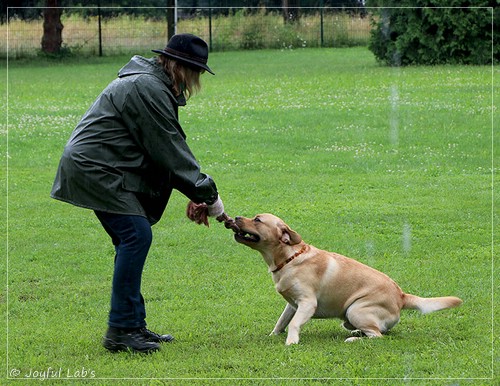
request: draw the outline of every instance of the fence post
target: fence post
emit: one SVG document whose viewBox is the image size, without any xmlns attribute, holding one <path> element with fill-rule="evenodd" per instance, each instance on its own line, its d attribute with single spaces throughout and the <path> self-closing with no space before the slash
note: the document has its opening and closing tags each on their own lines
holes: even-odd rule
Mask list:
<svg viewBox="0 0 500 386">
<path fill-rule="evenodd" d="M 99 56 L 101 57 L 103 56 L 102 43 L 102 35 L 101 16 L 101 7 L 100 0 L 97 0 L 98 16 L 98 30 L 99 50 Z"/>
<path fill-rule="evenodd" d="M 324 5 L 323 7 L 324 0 L 321 0 L 320 17 L 320 46 L 323 47 L 324 47 L 324 14 L 323 16 L 324 10 Z"/>
<path fill-rule="evenodd" d="M 167 42 L 171 37 L 176 34 L 176 11 L 177 13 L 176 6 L 176 1 L 174 0 L 167 0 Z"/>
<path fill-rule="evenodd" d="M 209 0 L 208 4 L 209 6 L 209 49 L 211 53 L 213 49 L 212 44 L 212 15 L 211 0 Z"/>
</svg>

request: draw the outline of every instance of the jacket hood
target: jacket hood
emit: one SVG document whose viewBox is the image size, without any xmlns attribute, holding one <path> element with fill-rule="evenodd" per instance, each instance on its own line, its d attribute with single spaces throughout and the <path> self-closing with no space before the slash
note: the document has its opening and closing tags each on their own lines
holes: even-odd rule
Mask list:
<svg viewBox="0 0 500 386">
<path fill-rule="evenodd" d="M 157 77 L 170 86 L 171 82 L 170 78 L 166 75 L 162 68 L 157 63 L 157 59 L 156 57 L 148 59 L 140 56 L 136 55 L 124 66 L 120 69 L 118 73 L 118 77 L 122 78 L 123 77 L 142 74 L 146 74 L 153 75 Z"/>
</svg>

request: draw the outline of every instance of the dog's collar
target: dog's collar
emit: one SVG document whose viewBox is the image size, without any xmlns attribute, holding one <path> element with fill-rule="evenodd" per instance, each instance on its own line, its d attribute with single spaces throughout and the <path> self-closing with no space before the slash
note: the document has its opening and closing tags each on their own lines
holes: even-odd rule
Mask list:
<svg viewBox="0 0 500 386">
<path fill-rule="evenodd" d="M 290 257 L 283 262 L 278 265 L 273 271 L 272 269 L 272 273 L 275 273 L 282 269 L 285 265 L 289 263 L 301 254 L 305 252 L 306 249 L 306 245 L 303 245 L 303 246 L 300 250 Z"/>
</svg>

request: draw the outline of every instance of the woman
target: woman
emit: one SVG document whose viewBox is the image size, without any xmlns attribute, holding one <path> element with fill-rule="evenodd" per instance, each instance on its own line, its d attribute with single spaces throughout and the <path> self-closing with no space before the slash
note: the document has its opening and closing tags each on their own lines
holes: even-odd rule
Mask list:
<svg viewBox="0 0 500 386">
<path fill-rule="evenodd" d="M 173 188 L 189 197 L 188 216 L 198 223 L 207 223 L 206 216 L 217 217 L 225 212 L 215 184 L 211 177 L 201 172 L 200 167 L 185 141 L 186 137 L 178 119 L 178 106 L 185 105 L 187 99 L 200 89 L 199 77 L 205 70 L 213 74 L 207 64 L 208 46 L 203 40 L 191 34 L 180 34 L 172 37 L 164 50 L 152 50 L 161 56 L 151 59 L 135 56 L 118 72 L 118 78 L 108 85 L 85 114 L 73 132 L 63 152 L 51 194 L 53 198 L 93 210 L 114 244 L 116 251 L 108 329 L 103 341 L 104 347 L 111 351 L 131 350 L 137 352 L 151 352 L 159 349 L 159 343 L 172 341 L 172 336 L 155 334 L 146 328 L 144 300 L 140 291 L 142 271 L 152 240 L 151 226 L 160 220 Z"/>
</svg>

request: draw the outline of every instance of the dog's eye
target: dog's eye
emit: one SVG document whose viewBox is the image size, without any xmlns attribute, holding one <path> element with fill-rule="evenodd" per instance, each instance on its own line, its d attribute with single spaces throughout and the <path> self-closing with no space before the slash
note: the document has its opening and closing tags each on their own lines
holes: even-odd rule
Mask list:
<svg viewBox="0 0 500 386">
<path fill-rule="evenodd" d="M 261 223 L 262 222 L 260 218 L 258 217 L 257 216 L 254 220 L 254 222 L 259 223 Z"/>
</svg>

